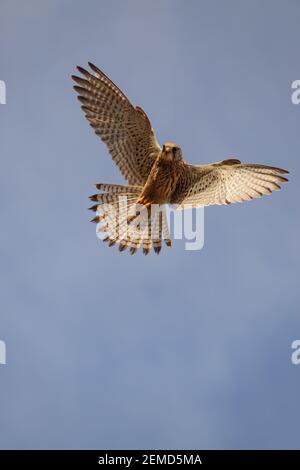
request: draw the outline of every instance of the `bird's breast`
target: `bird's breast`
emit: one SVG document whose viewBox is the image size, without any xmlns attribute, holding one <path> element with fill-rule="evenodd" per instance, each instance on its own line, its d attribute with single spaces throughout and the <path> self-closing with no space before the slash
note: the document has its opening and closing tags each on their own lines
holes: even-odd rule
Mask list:
<svg viewBox="0 0 300 470">
<path fill-rule="evenodd" d="M 163 162 L 155 166 L 151 171 L 142 193 L 138 201 L 144 204 L 161 204 L 169 202 L 172 194 L 175 190 L 179 175 L 178 169 L 176 165 Z"/>
</svg>

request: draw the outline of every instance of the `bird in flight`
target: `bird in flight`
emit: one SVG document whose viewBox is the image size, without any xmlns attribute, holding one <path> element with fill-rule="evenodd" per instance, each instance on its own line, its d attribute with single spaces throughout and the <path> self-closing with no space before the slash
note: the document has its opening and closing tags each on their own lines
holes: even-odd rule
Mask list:
<svg viewBox="0 0 300 470">
<path fill-rule="evenodd" d="M 144 254 L 148 254 L 152 248 L 159 255 L 163 239 L 168 247 L 171 243 L 166 215 L 165 205 L 169 204 L 179 209 L 236 203 L 258 198 L 275 190 L 281 189 L 278 183 L 289 181 L 283 175 L 289 171 L 279 168 L 258 164 L 242 164 L 238 159 L 229 159 L 209 164 L 191 165 L 184 160 L 180 146 L 169 141 L 160 147 L 148 117 L 140 107 L 134 107 L 120 89 L 95 65 L 89 63 L 90 71 L 77 67 L 81 76 L 71 76 L 76 83 L 74 87 L 86 117 L 95 132 L 106 145 L 112 158 L 127 181 L 129 185 L 97 184 L 98 193 L 89 198 L 96 203 L 90 209 L 96 212 L 96 216 L 91 220 L 99 225 L 99 230 L 106 232 L 104 240 L 111 246 L 118 244 L 120 252 L 129 248 L 132 255 L 141 247 Z M 138 217 L 142 213 L 147 215 L 142 219 Z"/>
</svg>

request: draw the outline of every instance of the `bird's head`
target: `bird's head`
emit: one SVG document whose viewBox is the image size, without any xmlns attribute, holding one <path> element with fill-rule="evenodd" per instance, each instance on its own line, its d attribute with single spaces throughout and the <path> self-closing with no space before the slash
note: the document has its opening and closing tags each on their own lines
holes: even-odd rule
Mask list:
<svg viewBox="0 0 300 470">
<path fill-rule="evenodd" d="M 182 159 L 182 152 L 180 146 L 174 143 L 168 142 L 164 144 L 162 150 L 162 155 L 164 159 L 170 160 L 181 161 Z"/>
</svg>

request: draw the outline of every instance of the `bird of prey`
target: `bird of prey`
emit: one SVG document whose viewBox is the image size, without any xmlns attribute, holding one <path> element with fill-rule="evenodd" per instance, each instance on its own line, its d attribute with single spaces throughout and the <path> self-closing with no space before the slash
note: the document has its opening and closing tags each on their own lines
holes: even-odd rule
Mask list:
<svg viewBox="0 0 300 470">
<path fill-rule="evenodd" d="M 97 184 L 98 193 L 89 198 L 96 203 L 90 209 L 98 214 L 91 220 L 99 225 L 99 230 L 106 232 L 104 240 L 111 246 L 117 243 L 121 252 L 128 247 L 132 255 L 141 247 L 144 254 L 148 254 L 152 247 L 158 255 L 164 239 L 167 246 L 172 246 L 166 218 L 165 205 L 169 204 L 181 209 L 189 207 L 201 207 L 217 204 L 228 204 L 250 200 L 280 189 L 279 183 L 289 181 L 283 175 L 289 172 L 280 168 L 258 164 L 243 164 L 238 160 L 233 158 L 209 164 L 191 165 L 184 160 L 180 146 L 169 141 L 160 147 L 146 113 L 139 107 L 134 107 L 120 89 L 95 65 L 89 63 L 90 71 L 77 67 L 82 77 L 71 76 L 76 83 L 74 87 L 86 117 L 96 133 L 106 145 L 112 158 L 127 181 L 129 185 Z M 146 224 L 136 223 L 136 218 L 142 211 L 135 208 L 141 208 L 147 211 Z M 160 208 L 152 216 L 152 207 Z M 132 231 L 128 230 L 131 224 L 136 225 Z M 114 226 L 114 231 L 108 228 Z"/>
</svg>

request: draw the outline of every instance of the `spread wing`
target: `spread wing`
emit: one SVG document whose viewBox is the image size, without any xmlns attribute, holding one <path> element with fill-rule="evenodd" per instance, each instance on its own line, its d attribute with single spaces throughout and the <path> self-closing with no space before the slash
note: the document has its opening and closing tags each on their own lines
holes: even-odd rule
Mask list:
<svg viewBox="0 0 300 470">
<path fill-rule="evenodd" d="M 80 67 L 77 68 L 84 78 L 75 76 L 71 76 L 78 85 L 74 86 L 86 117 L 97 134 L 106 145 L 113 159 L 130 185 L 141 185 L 145 183 L 154 162 L 161 151 L 150 122 L 145 112 L 139 107 L 135 108 L 117 86 L 100 70 L 92 64 L 88 63 L 94 74 L 93 74 Z"/>
<path fill-rule="evenodd" d="M 172 204 L 179 204 L 179 208 L 183 208 L 183 206 L 198 207 L 216 204 L 220 205 L 246 201 L 254 198 L 258 198 L 275 190 L 281 189 L 278 183 L 289 181 L 281 175 L 289 172 L 279 168 L 256 164 L 243 164 L 238 160 L 231 159 L 208 165 L 199 166 L 187 165 L 185 172 L 179 181 L 171 201 Z"/>
</svg>

